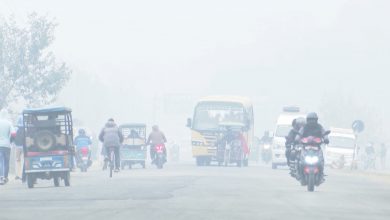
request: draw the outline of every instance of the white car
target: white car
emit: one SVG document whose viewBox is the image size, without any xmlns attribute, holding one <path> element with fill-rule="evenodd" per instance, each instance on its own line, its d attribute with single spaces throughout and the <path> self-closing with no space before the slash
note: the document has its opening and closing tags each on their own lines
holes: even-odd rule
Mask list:
<svg viewBox="0 0 390 220">
<path fill-rule="evenodd" d="M 306 118 L 305 114 L 301 113 L 300 112 L 299 108 L 293 107 L 287 107 L 283 109 L 284 112 L 280 115 L 277 121 L 275 130 L 274 135 L 272 147 L 272 168 L 276 170 L 278 166 L 286 166 L 287 164 L 287 160 L 285 156 L 285 152 L 286 148 L 285 149 L 286 138 L 292 128 L 292 123 L 294 119 L 301 118 L 301 117 Z"/>
<path fill-rule="evenodd" d="M 356 141 L 355 136 L 352 130 L 351 129 L 331 128 L 332 133 L 329 136 L 330 144 L 326 147 L 325 160 L 326 165 L 331 165 L 336 162 L 341 161 L 339 160 L 343 157 L 345 162 L 344 165 L 347 166 L 351 166 L 353 158 L 353 155 L 355 151 Z"/>
</svg>

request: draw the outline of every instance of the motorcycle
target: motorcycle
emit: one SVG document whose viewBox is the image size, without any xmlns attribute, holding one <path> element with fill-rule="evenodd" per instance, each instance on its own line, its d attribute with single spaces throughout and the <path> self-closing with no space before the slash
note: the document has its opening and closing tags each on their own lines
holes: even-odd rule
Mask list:
<svg viewBox="0 0 390 220">
<path fill-rule="evenodd" d="M 315 189 L 315 187 L 321 185 L 323 181 L 323 175 L 320 170 L 323 169 L 323 154 L 321 148 L 322 143 L 323 145 L 323 137 L 324 137 L 331 133 L 328 131 L 321 137 L 314 137 L 312 136 L 301 139 L 302 147 L 301 153 L 299 161 L 299 178 L 303 186 L 307 186 L 307 190 L 312 193 Z"/>
<path fill-rule="evenodd" d="M 89 147 L 80 147 L 82 148 L 78 149 L 77 155 L 78 161 L 78 168 L 79 168 L 81 172 L 87 172 L 87 169 L 92 165 L 92 161 L 90 159 L 90 151 Z"/>
<path fill-rule="evenodd" d="M 158 169 L 163 169 L 163 167 L 167 160 L 166 161 L 165 145 L 163 144 L 158 144 L 154 146 L 155 148 L 155 158 L 154 162 Z"/>
<path fill-rule="evenodd" d="M 264 143 L 262 148 L 261 155 L 262 161 L 267 164 L 271 161 L 272 157 L 271 145 L 268 143 Z"/>
</svg>

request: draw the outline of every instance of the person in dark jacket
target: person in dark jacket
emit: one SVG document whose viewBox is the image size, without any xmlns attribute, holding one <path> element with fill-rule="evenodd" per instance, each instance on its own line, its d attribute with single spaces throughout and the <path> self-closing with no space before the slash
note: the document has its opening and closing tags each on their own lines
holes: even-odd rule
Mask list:
<svg viewBox="0 0 390 220">
<path fill-rule="evenodd" d="M 124 139 L 123 136 L 115 122 L 112 118 L 108 120 L 108 121 L 105 125 L 105 126 L 100 133 L 99 138 L 99 140 L 103 143 L 103 147 L 104 147 L 108 156 L 110 153 L 110 148 L 114 148 L 115 160 L 115 172 L 119 172 L 120 164 L 120 147 Z"/>
<path fill-rule="evenodd" d="M 291 154 L 292 147 L 296 144 L 297 144 L 296 138 L 299 133 L 300 129 L 305 126 L 306 122 L 306 119 L 302 118 L 296 118 L 298 119 L 294 119 L 292 123 L 292 128 L 289 133 L 287 137 L 286 136 L 286 141 L 285 145 L 286 149 L 285 156 L 286 154 L 287 164 L 289 165 L 291 160 L 292 161 L 295 160 Z"/>
</svg>

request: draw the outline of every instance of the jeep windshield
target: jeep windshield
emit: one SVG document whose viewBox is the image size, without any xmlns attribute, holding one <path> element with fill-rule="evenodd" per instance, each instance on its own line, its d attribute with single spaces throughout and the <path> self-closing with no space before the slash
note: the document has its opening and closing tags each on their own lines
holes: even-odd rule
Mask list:
<svg viewBox="0 0 390 220">
<path fill-rule="evenodd" d="M 245 120 L 244 109 L 241 104 L 229 103 L 216 103 L 202 103 L 197 106 L 195 113 L 193 125 L 193 129 L 198 130 L 218 130 L 221 124 L 245 124 Z"/>
</svg>

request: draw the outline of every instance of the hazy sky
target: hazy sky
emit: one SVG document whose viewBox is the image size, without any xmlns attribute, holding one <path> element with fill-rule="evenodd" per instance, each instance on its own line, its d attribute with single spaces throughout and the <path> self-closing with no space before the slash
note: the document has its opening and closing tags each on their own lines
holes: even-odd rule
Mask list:
<svg viewBox="0 0 390 220">
<path fill-rule="evenodd" d="M 384 109 L 390 109 L 388 104 L 382 100 L 390 100 L 389 82 L 390 58 L 390 1 L 336 0 L 319 1 L 285 0 L 276 1 L 244 0 L 239 1 L 217 0 L 184 1 L 180 0 L 126 1 L 69 0 L 63 1 L 41 0 L 0 0 L 0 12 L 4 15 L 14 14 L 22 20 L 27 13 L 34 11 L 54 17 L 59 25 L 56 31 L 56 40 L 53 47 L 58 59 L 67 62 L 73 70 L 73 79 L 62 94 L 60 101 L 78 110 L 80 116 L 92 120 L 82 100 L 71 98 L 81 89 L 83 98 L 89 99 L 88 105 L 100 105 L 100 120 L 111 114 L 118 105 L 124 100 L 129 100 L 125 106 L 135 118 L 149 118 L 154 97 L 159 94 L 187 94 L 192 97 L 210 94 L 234 94 L 250 96 L 257 104 L 257 117 L 260 122 L 270 123 L 269 113 L 274 117 L 282 104 L 296 104 L 316 110 L 323 96 L 336 93 L 357 97 L 371 106 Z M 123 112 L 117 116 L 124 119 Z M 90 81 L 84 84 L 77 80 Z"/>
</svg>

